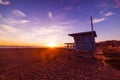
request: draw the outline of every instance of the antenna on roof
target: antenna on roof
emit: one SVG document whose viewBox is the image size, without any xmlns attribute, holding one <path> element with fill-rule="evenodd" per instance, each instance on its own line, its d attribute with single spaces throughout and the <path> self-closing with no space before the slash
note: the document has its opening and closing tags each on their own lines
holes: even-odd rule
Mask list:
<svg viewBox="0 0 120 80">
<path fill-rule="evenodd" d="M 93 33 L 93 21 L 92 16 L 90 17 L 91 23 L 91 30 Z"/>
<path fill-rule="evenodd" d="M 90 19 L 91 23 L 91 26 L 92 36 L 94 40 L 94 35 L 93 24 L 93 20 L 91 15 Z"/>
<path fill-rule="evenodd" d="M 90 19 L 91 23 L 91 28 L 92 34 L 93 42 L 95 42 L 94 33 L 93 24 L 93 20 L 91 15 Z M 93 47 L 94 50 L 95 45 L 91 46 Z"/>
</svg>

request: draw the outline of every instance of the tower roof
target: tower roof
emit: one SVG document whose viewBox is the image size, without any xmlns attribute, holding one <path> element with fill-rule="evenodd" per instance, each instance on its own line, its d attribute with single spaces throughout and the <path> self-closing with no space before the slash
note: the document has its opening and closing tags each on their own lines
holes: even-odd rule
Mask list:
<svg viewBox="0 0 120 80">
<path fill-rule="evenodd" d="M 92 31 L 87 31 L 89 32 L 84 32 L 76 33 L 68 34 L 68 35 L 73 37 L 76 36 L 80 36 L 87 35 L 91 35 L 92 33 Z M 97 35 L 95 31 L 93 31 L 94 37 L 97 37 Z"/>
</svg>

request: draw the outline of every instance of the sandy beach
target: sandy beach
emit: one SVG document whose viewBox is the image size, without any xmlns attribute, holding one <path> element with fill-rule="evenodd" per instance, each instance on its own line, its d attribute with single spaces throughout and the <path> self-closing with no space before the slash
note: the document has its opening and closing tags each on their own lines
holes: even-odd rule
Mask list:
<svg viewBox="0 0 120 80">
<path fill-rule="evenodd" d="M 58 48 L 60 49 L 50 48 L 52 49 L 44 48 L 0 48 L 0 80 L 119 80 L 120 78 L 120 71 L 114 69 L 108 66 L 106 66 L 99 60 L 88 60 L 82 59 L 79 57 L 74 56 L 70 59 L 69 60 L 68 55 L 69 53 L 64 49 Z"/>
</svg>

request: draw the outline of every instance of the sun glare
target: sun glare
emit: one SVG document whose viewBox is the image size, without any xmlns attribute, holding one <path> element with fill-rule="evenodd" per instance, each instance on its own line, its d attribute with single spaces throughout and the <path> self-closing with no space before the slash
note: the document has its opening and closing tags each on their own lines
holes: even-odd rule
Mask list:
<svg viewBox="0 0 120 80">
<path fill-rule="evenodd" d="M 56 45 L 54 42 L 50 42 L 48 46 L 52 48 L 57 46 Z"/>
</svg>

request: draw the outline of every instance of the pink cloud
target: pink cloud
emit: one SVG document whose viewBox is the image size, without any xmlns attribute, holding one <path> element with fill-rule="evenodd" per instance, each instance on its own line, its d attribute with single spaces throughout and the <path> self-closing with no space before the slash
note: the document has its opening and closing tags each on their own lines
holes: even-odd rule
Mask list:
<svg viewBox="0 0 120 80">
<path fill-rule="evenodd" d="M 53 16 L 52 12 L 49 11 L 48 13 L 48 17 L 52 20 L 53 20 Z"/>
<path fill-rule="evenodd" d="M 116 7 L 120 8 L 120 1 L 118 0 L 114 0 L 115 4 L 116 2 Z"/>
<path fill-rule="evenodd" d="M 26 16 L 22 11 L 18 10 L 14 10 L 13 13 L 14 14 L 20 16 L 24 16 L 22 17 Z"/>
<path fill-rule="evenodd" d="M 116 13 L 110 12 L 107 13 L 103 15 L 106 16 L 108 16 L 106 17 L 114 15 Z"/>
<path fill-rule="evenodd" d="M 97 19 L 93 19 L 93 23 L 99 23 L 104 21 L 108 18 L 95 18 Z"/>
<path fill-rule="evenodd" d="M 0 0 L 0 4 L 5 5 L 9 5 L 10 3 L 10 1 Z"/>
</svg>

